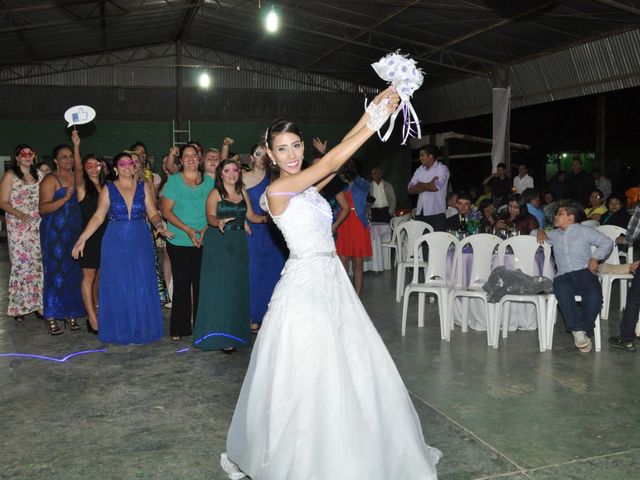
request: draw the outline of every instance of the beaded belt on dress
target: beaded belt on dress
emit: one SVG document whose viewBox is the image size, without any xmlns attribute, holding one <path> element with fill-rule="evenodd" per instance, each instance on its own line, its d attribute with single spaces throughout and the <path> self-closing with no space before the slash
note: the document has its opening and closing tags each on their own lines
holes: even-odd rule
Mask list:
<svg viewBox="0 0 640 480">
<path fill-rule="evenodd" d="M 241 225 L 233 224 L 231 225 L 227 225 L 226 224 L 225 229 L 234 230 L 242 230 L 244 229 L 244 225 Z"/>
<path fill-rule="evenodd" d="M 298 255 L 289 255 L 288 259 L 292 260 L 295 260 L 311 258 L 318 257 L 336 257 L 337 253 L 334 251 L 330 252 L 311 252 Z"/>
</svg>

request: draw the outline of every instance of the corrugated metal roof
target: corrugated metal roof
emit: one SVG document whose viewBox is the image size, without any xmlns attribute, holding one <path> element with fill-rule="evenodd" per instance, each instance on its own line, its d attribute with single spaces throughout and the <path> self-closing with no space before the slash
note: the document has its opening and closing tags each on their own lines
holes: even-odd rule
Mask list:
<svg viewBox="0 0 640 480">
<path fill-rule="evenodd" d="M 535 104 L 640 86 L 640 30 L 634 30 L 573 47 L 511 66 L 509 72 L 512 91 L 512 107 L 516 108 Z M 492 106 L 491 83 L 490 79 L 473 78 L 434 88 L 427 88 L 417 94 L 415 100 L 416 108 L 425 111 L 425 122 L 434 123 L 483 114 L 491 113 Z"/>
<path fill-rule="evenodd" d="M 76 85 L 96 87 L 176 87 L 176 47 L 172 44 L 168 45 L 125 50 L 104 55 L 92 55 L 59 60 L 37 65 L 23 65 L 0 69 L 0 83 L 19 85 L 63 86 Z M 183 87 L 196 86 L 198 75 L 206 71 L 212 76 L 212 88 L 235 89 L 286 90 L 324 92 L 333 91 L 357 93 L 374 92 L 373 88 L 326 75 L 316 74 L 285 66 L 241 57 L 236 55 L 192 45 L 183 45 L 181 69 L 183 77 Z"/>
<path fill-rule="evenodd" d="M 358 84 L 379 85 L 379 81 L 370 68 L 371 63 L 386 53 L 399 48 L 415 57 L 423 68 L 431 73 L 433 84 L 441 85 L 472 76 L 488 76 L 492 70 L 630 28 L 637 28 L 640 22 L 640 0 L 449 0 L 445 2 L 428 0 L 315 1 L 281 0 L 274 4 L 281 17 L 281 29 L 277 35 L 264 33 L 262 18 L 272 5 L 253 1 L 225 0 L 123 0 L 105 2 L 101 0 L 33 0 L 29 2 L 6 0 L 0 6 L 0 65 L 32 64 L 64 57 L 114 51 L 125 48 L 181 42 L 314 73 L 326 74 Z"/>
<path fill-rule="evenodd" d="M 49 108 L 23 97 L 29 86 L 38 86 L 51 95 L 65 95 L 69 86 L 85 95 L 105 94 L 104 110 L 115 113 L 123 101 L 144 117 L 171 115 L 175 100 L 176 41 L 181 43 L 185 115 L 201 115 L 198 90 L 191 90 L 197 74 L 206 69 L 214 76 L 212 89 L 203 101 L 209 111 L 233 114 L 219 97 L 220 92 L 246 106 L 238 109 L 239 116 L 252 113 L 246 99 L 252 99 L 253 109 L 279 111 L 291 91 L 308 93 L 304 115 L 335 115 L 339 109 L 343 119 L 361 111 L 362 94 L 382 85 L 369 66 L 382 55 L 399 48 L 413 56 L 428 74 L 424 90 L 417 95 L 416 104 L 424 121 L 433 122 L 490 112 L 492 75 L 505 68 L 510 74 L 514 107 L 636 86 L 640 69 L 640 0 L 500 0 L 396 1 L 372 0 L 367 2 L 278 0 L 282 26 L 278 35 L 265 34 L 260 18 L 270 6 L 258 9 L 256 2 L 233 0 L 120 0 L 111 3 L 100 0 L 34 0 L 30 2 L 7 0 L 0 5 L 0 81 L 6 103 L 0 106 L 1 116 L 10 110 L 29 117 Z M 58 106 L 57 99 L 31 92 L 31 96 Z M 170 105 L 138 99 L 135 95 L 146 95 Z M 237 91 L 258 91 L 259 95 L 234 96 Z M 19 110 L 20 105 L 33 105 L 33 110 Z"/>
</svg>

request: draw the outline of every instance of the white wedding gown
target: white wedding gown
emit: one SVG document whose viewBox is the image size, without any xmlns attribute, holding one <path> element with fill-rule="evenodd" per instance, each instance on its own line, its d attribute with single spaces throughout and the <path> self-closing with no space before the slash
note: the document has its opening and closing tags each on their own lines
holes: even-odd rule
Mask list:
<svg viewBox="0 0 640 480">
<path fill-rule="evenodd" d="M 335 251 L 331 230 L 332 216 L 327 201 L 313 187 L 291 199 L 284 213 L 272 218 L 285 236 L 291 254 L 275 289 L 253 351 L 227 438 L 227 454 L 222 455 L 221 464 L 231 479 L 243 478 L 245 474 L 255 480 L 423 480 L 437 478 L 436 467 L 441 452 L 425 444 L 419 419 L 394 363 L 359 299 Z"/>
</svg>

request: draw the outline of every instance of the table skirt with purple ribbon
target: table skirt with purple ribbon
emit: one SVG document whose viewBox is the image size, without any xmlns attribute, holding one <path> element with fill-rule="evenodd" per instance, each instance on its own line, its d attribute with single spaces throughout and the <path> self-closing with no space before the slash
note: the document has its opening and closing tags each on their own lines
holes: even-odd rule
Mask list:
<svg viewBox="0 0 640 480">
<path fill-rule="evenodd" d="M 503 315 L 508 315 L 508 331 L 523 330 L 537 330 L 536 308 L 531 304 L 527 303 L 509 302 L 503 310 Z M 477 331 L 486 331 L 486 325 L 485 312 L 482 300 L 474 298 L 470 298 L 468 312 L 468 327 Z M 470 249 L 462 252 L 462 285 L 468 286 L 473 259 L 473 251 Z M 462 298 L 458 298 L 454 303 L 453 308 L 453 319 L 456 324 L 460 325 L 462 316 Z M 541 250 L 536 253 L 536 265 L 538 269 L 537 274 L 542 275 L 544 267 L 544 254 Z M 505 267 L 508 269 L 513 269 L 513 255 L 508 253 L 505 256 Z M 495 252 L 492 258 L 492 269 L 498 266 L 498 256 Z M 448 255 L 448 263 L 450 269 L 452 267 L 453 257 L 453 250 Z"/>
</svg>

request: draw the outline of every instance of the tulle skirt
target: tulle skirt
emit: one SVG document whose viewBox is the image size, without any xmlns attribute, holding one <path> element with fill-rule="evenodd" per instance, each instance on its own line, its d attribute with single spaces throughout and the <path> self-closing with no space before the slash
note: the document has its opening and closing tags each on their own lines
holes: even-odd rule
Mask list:
<svg viewBox="0 0 640 480">
<path fill-rule="evenodd" d="M 338 258 L 320 256 L 288 261 L 282 278 L 276 287 L 255 345 L 230 428 L 227 441 L 228 462 L 221 462 L 231 478 L 241 478 L 232 472 L 235 465 L 254 480 L 331 480 L 340 479 L 395 480 L 424 480 L 437 478 L 435 466 L 440 456 L 439 451 L 426 445 L 419 419 L 394 363 L 355 292 Z"/>
</svg>

